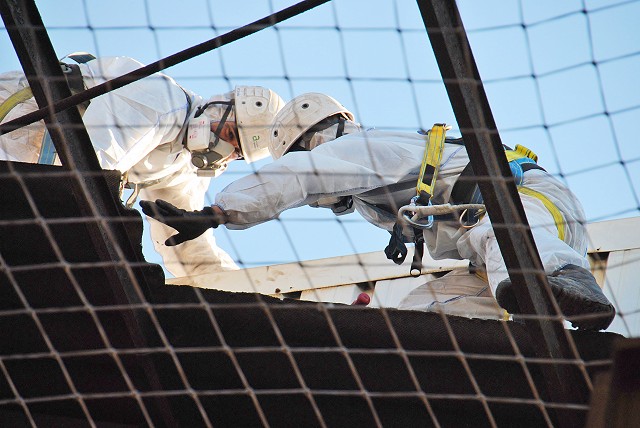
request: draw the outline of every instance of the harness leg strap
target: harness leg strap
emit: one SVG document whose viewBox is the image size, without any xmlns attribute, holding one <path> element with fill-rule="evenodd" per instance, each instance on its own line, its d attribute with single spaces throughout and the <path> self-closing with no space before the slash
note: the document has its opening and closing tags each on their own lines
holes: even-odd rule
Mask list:
<svg viewBox="0 0 640 428">
<path fill-rule="evenodd" d="M 384 250 L 386 257 L 391 260 L 396 264 L 401 265 L 404 261 L 408 252 L 407 248 L 404 242 L 404 238 L 402 232 L 402 225 L 397 222 L 394 226 L 388 246 Z"/>
</svg>

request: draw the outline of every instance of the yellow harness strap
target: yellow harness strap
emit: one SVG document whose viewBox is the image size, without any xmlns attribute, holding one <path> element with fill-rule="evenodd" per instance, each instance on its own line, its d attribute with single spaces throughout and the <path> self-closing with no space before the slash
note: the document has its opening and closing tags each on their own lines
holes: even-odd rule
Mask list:
<svg viewBox="0 0 640 428">
<path fill-rule="evenodd" d="M 11 110 L 17 106 L 17 105 L 26 101 L 33 97 L 32 89 L 28 86 L 9 96 L 0 106 L 0 122 L 9 114 Z M 38 164 L 45 164 L 54 165 L 57 159 L 57 154 L 49 133 L 45 130 L 41 147 L 41 150 L 38 159 Z"/>
<path fill-rule="evenodd" d="M 534 197 L 540 200 L 547 209 L 553 218 L 558 232 L 558 238 L 564 242 L 565 236 L 565 223 L 564 218 L 561 212 L 554 203 L 541 193 L 529 188 L 522 186 L 518 186 L 518 191 L 523 194 Z"/>
<path fill-rule="evenodd" d="M 0 106 L 0 122 L 6 117 L 9 112 L 19 104 L 28 100 L 33 97 L 31 87 L 27 86 L 7 98 Z M 80 70 L 76 64 L 66 64 L 61 61 L 61 66 L 69 87 L 73 94 L 80 92 L 84 90 L 84 82 Z M 47 130 L 45 130 L 40 153 L 38 160 L 38 164 L 48 164 L 52 165 L 56 163 L 58 158 L 53 142 Z M 85 52 L 76 52 L 66 56 L 80 64 L 95 59 L 95 56 Z M 78 105 L 77 108 L 82 116 L 89 102 L 89 101 Z"/>
<path fill-rule="evenodd" d="M 538 157 L 533 151 L 524 146 L 517 144 L 514 150 L 505 150 L 506 157 L 508 162 L 518 159 L 523 158 L 528 158 L 532 160 L 537 163 Z"/>
<path fill-rule="evenodd" d="M 8 97 L 0 106 L 0 122 L 4 119 L 11 110 L 17 105 L 29 99 L 33 96 L 30 86 L 28 86 L 15 93 Z"/>
<path fill-rule="evenodd" d="M 564 241 L 565 235 L 565 223 L 564 218 L 561 212 L 554 203 L 543 194 L 532 189 L 519 185 L 518 186 L 518 191 L 523 194 L 534 197 L 541 201 L 553 218 L 558 232 L 558 238 Z M 514 150 L 506 150 L 505 152 L 508 162 L 524 158 L 528 158 L 537 163 L 538 157 L 532 150 L 517 144 Z"/>
<path fill-rule="evenodd" d="M 427 144 L 426 144 L 419 177 L 416 188 L 417 195 L 421 204 L 427 205 L 433 194 L 438 171 L 442 157 L 446 135 L 446 131 L 452 128 L 444 124 L 434 124 L 432 128 L 427 134 Z"/>
</svg>

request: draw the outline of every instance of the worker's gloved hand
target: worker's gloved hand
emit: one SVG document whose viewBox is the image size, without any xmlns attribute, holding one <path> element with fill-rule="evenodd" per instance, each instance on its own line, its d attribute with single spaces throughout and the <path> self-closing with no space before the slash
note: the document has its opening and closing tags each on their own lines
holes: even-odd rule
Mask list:
<svg viewBox="0 0 640 428">
<path fill-rule="evenodd" d="M 221 222 L 212 207 L 208 206 L 201 210 L 189 211 L 178 208 L 166 201 L 158 199 L 156 202 L 143 200 L 139 202 L 143 212 L 147 215 L 177 230 L 179 233 L 170 237 L 165 241 L 165 245 L 170 246 L 178 245 L 186 241 L 194 239 L 201 235 L 209 228 L 216 228 Z"/>
</svg>

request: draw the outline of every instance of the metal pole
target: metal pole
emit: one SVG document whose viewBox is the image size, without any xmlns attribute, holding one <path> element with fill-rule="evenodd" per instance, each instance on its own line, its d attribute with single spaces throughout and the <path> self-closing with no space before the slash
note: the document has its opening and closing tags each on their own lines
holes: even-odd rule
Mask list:
<svg viewBox="0 0 640 428">
<path fill-rule="evenodd" d="M 73 95 L 55 100 L 53 104 L 47 107 L 54 113 L 82 103 L 105 93 L 119 88 L 194 57 L 216 49 L 284 21 L 330 1 L 331 0 L 305 0 L 289 7 L 224 34 L 164 58 L 128 73 Z M 42 108 L 0 125 L 0 135 L 1 135 L 44 118 L 47 113 Z"/>
<path fill-rule="evenodd" d="M 0 3 L 0 11 L 37 103 L 42 107 L 50 106 L 54 101 L 72 95 L 69 88 L 35 4 L 32 0 L 11 0 Z M 89 137 L 78 110 L 74 108 L 57 113 L 51 112 L 44 119 L 64 169 L 76 174 L 74 192 L 84 216 L 99 219 L 109 218 L 109 213 L 117 212 L 116 203 L 121 203 L 113 198 L 102 175 L 102 171 Z M 101 256 L 101 260 L 112 261 L 115 265 L 124 260 L 107 233 L 106 226 L 102 221 L 96 221 L 100 232 L 93 237 L 96 249 Z M 130 278 L 121 274 L 118 282 L 127 295 L 128 303 L 138 303 L 142 301 Z"/>
<path fill-rule="evenodd" d="M 71 187 L 83 217 L 89 217 L 96 220 L 85 223 L 91 238 L 95 252 L 101 261 L 110 263 L 103 273 L 108 277 L 115 304 L 129 305 L 145 303 L 138 281 L 117 241 L 128 242 L 128 237 L 117 240 L 117 228 L 111 226 L 110 213 L 118 213 L 119 200 L 115 199 L 106 181 L 80 114 L 76 107 L 56 112 L 50 107 L 58 100 L 70 97 L 71 93 L 34 0 L 0 0 L 0 13 L 38 105 L 48 110 L 44 120 L 64 168 L 71 173 Z M 147 337 L 152 328 L 144 317 L 138 317 L 133 310 L 123 312 L 131 341 L 137 347 L 147 347 Z M 158 370 L 154 365 L 145 363 L 143 369 L 149 382 L 155 389 L 162 389 Z M 168 402 L 162 398 L 157 406 L 167 425 L 173 426 L 176 422 Z"/>
<path fill-rule="evenodd" d="M 557 305 L 553 302 L 540 257 L 537 251 L 515 183 L 510 171 L 503 147 L 455 0 L 417 0 L 418 5 L 464 141 L 475 175 L 486 179 L 479 179 L 478 183 L 515 291 L 519 307 L 527 314 L 536 314 L 542 317 L 524 321 L 530 332 L 533 344 L 539 356 L 551 359 L 573 359 L 562 322 L 558 321 Z M 579 403 L 587 403 L 588 391 L 584 378 L 565 364 L 545 364 L 543 368 L 549 396 L 553 401 L 560 402 L 570 399 Z M 563 419 L 562 426 L 575 426 L 580 422 Z"/>
</svg>

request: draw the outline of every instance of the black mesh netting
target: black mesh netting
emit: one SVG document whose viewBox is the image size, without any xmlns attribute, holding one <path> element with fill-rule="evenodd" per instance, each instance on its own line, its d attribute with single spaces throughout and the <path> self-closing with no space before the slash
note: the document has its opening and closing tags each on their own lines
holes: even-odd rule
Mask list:
<svg viewBox="0 0 640 428">
<path fill-rule="evenodd" d="M 145 264 L 140 245 L 142 224 L 138 212 L 122 208 L 108 216 L 127 260 L 102 263 L 91 250 L 90 223 L 98 220 L 81 216 L 68 186 L 72 177 L 55 167 L 0 163 L 0 220 L 2 271 L 0 278 L 0 358 L 4 375 L 0 377 L 0 426 L 89 426 L 90 422 L 99 426 L 199 426 L 207 423 L 217 427 L 292 426 L 372 427 L 380 424 L 386 427 L 440 426 L 491 426 L 490 414 L 497 426 L 545 426 L 544 410 L 550 410 L 540 365 L 523 324 L 442 316 L 438 314 L 281 300 L 257 294 L 227 292 L 166 285 L 160 266 Z M 621 337 L 612 333 L 571 332 L 581 359 L 571 365 L 585 367 L 590 376 L 609 367 L 613 342 Z M 104 270 L 119 269 L 128 263 L 132 282 L 144 299 L 126 303 Z M 565 397 L 570 406 L 559 408 L 586 418 L 586 405 Z M 116 197 L 118 174 L 107 174 Z"/>
</svg>

